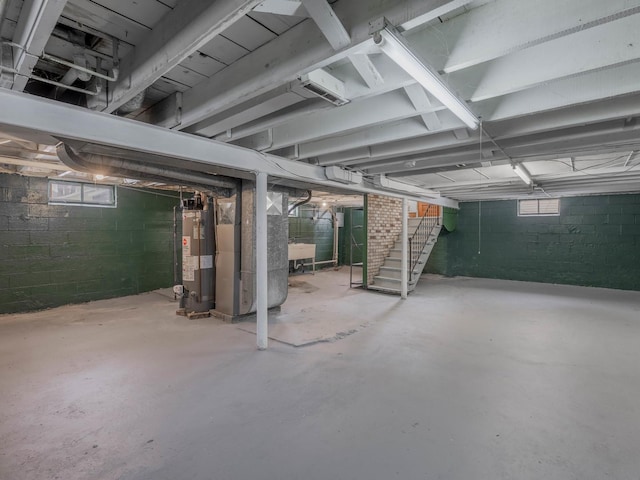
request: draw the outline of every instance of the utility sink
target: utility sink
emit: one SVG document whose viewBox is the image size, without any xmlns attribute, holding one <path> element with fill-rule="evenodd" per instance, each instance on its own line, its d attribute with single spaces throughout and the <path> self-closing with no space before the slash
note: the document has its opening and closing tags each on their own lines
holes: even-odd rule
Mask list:
<svg viewBox="0 0 640 480">
<path fill-rule="evenodd" d="M 295 260 L 312 259 L 312 266 L 314 272 L 315 270 L 315 262 L 316 246 L 315 244 L 297 243 L 290 243 L 288 246 L 288 260 Z"/>
</svg>

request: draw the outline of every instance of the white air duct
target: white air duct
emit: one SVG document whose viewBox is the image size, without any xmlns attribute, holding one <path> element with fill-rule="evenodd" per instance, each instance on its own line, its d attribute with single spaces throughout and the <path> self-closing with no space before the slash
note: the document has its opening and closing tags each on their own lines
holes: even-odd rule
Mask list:
<svg viewBox="0 0 640 480">
<path fill-rule="evenodd" d="M 324 169 L 326 178 L 335 181 L 347 184 L 361 184 L 363 177 L 361 173 L 347 170 L 341 168 L 337 166 L 329 166 Z"/>
</svg>

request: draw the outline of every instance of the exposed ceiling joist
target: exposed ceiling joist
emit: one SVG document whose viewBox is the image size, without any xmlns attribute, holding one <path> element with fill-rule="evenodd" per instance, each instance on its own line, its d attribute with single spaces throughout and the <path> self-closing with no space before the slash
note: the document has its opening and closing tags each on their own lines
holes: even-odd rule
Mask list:
<svg viewBox="0 0 640 480">
<path fill-rule="evenodd" d="M 368 100 L 351 103 L 342 107 L 318 113 L 312 117 L 302 118 L 295 122 L 273 128 L 273 143 L 269 150 L 274 150 L 286 146 L 300 143 L 365 127 L 370 127 L 379 124 L 410 117 L 443 109 L 444 107 L 430 105 L 427 110 L 417 111 L 402 91 L 394 91 Z M 254 138 L 248 137 L 239 141 L 238 144 L 250 148 L 255 143 Z"/>
<path fill-rule="evenodd" d="M 306 10 L 301 1 L 293 0 L 264 0 L 254 7 L 253 11 L 278 15 L 290 16 L 307 17 L 308 15 Z"/>
<path fill-rule="evenodd" d="M 384 150 L 385 146 L 418 137 L 430 138 L 442 135 L 448 136 L 445 132 L 459 128 L 461 124 L 458 118 L 449 112 L 441 110 L 439 133 L 429 131 L 420 117 L 407 119 L 391 123 L 387 123 L 373 127 L 368 127 L 353 133 L 299 145 L 301 159 L 319 155 L 319 162 L 324 165 L 340 163 L 354 157 L 354 150 L 367 146 L 368 158 L 375 158 L 380 150 Z M 337 151 L 342 153 L 336 154 L 331 153 Z"/>
<path fill-rule="evenodd" d="M 609 0 L 605 2 L 598 0 L 540 0 L 533 2 L 526 0 L 495 0 L 440 24 L 436 23 L 432 27 L 409 34 L 408 41 L 413 44 L 421 46 L 422 53 L 432 66 L 446 73 L 451 73 L 490 61 L 506 55 L 557 39 L 640 12 L 640 4 L 634 0 Z"/>
<path fill-rule="evenodd" d="M 256 0 L 245 0 L 241 1 L 227 0 L 212 2 L 201 0 L 184 0 L 162 18 L 143 41 L 121 63 L 121 70 L 118 82 L 110 89 L 109 100 L 105 112 L 113 112 L 179 64 L 190 55 L 241 18 L 260 2 Z"/>
<path fill-rule="evenodd" d="M 196 171 L 199 165 L 218 168 L 222 174 L 252 178 L 255 172 L 263 172 L 273 177 L 361 193 L 375 193 L 398 197 L 408 197 L 425 200 L 441 205 L 457 208 L 457 202 L 446 198 L 433 198 L 428 191 L 413 188 L 411 193 L 384 190 L 367 183 L 349 185 L 327 179 L 324 168 L 265 154 L 231 145 L 126 119 L 27 95 L 0 89 L 0 103 L 6 108 L 0 109 L 0 126 L 38 131 L 60 138 L 115 147 L 170 158 L 188 163 Z"/>
<path fill-rule="evenodd" d="M 334 50 L 338 51 L 346 47 L 351 43 L 351 39 L 347 31 L 342 23 L 326 0 L 302 0 L 302 3 L 309 15 L 320 29 Z"/>
<path fill-rule="evenodd" d="M 18 46 L 13 46 L 13 54 L 14 62 L 13 67 L 16 72 L 14 78 L 12 89 L 16 91 L 23 91 L 39 58 L 42 54 L 45 46 L 66 4 L 66 0 L 26 0 L 23 5 L 12 41 Z"/>
<path fill-rule="evenodd" d="M 637 34 L 639 16 L 630 16 L 613 23 L 605 23 L 550 42 L 540 44 L 521 51 L 508 54 L 498 59 L 450 75 L 449 79 L 458 89 L 464 97 L 476 102 L 518 91 L 554 80 L 625 63 L 640 58 L 640 42 L 629 42 L 630 38 Z M 565 52 L 572 52 L 569 56 Z"/>
<path fill-rule="evenodd" d="M 306 99 L 292 91 L 286 85 L 273 90 L 261 96 L 250 99 L 249 101 L 236 106 L 218 115 L 209 118 L 186 129 L 187 133 L 196 133 L 201 136 L 212 137 L 223 132 L 248 123 L 262 117 L 292 105 L 294 105 Z"/>
<path fill-rule="evenodd" d="M 384 79 L 369 57 L 366 53 L 355 53 L 348 56 L 349 59 L 352 64 L 369 88 L 374 89 L 380 88 L 384 82 Z"/>
<path fill-rule="evenodd" d="M 17 158 L 2 156 L 0 154 L 0 164 L 5 164 L 26 167 L 48 171 L 66 171 L 70 169 L 68 167 L 59 163 L 49 162 L 42 162 L 38 161 L 21 159 Z"/>
<path fill-rule="evenodd" d="M 431 106 L 431 101 L 423 87 L 418 83 L 404 87 L 405 92 L 416 109 L 418 111 L 423 111 L 428 110 Z M 440 120 L 435 112 L 429 112 L 431 113 L 422 114 L 421 117 L 428 130 L 433 131 L 442 129 Z"/>
<path fill-rule="evenodd" d="M 598 105 L 602 106 L 611 101 L 617 102 L 619 97 L 640 91 L 640 85 L 637 80 L 640 76 L 640 61 L 624 65 L 549 82 L 545 84 L 475 104 L 475 108 L 486 121 L 499 121 L 547 111 L 558 111 L 574 105 L 588 104 L 602 100 Z M 621 106 L 621 102 L 616 105 Z"/>
<path fill-rule="evenodd" d="M 437 8 L 456 5 L 456 1 L 436 0 L 427 2 L 420 0 L 407 0 L 396 2 L 392 5 L 385 4 L 374 4 L 364 9 L 361 1 L 337 2 L 334 9 L 338 15 L 350 19 L 350 30 L 351 44 L 359 46 L 352 51 L 346 49 L 337 54 L 325 40 L 324 36 L 311 20 L 307 19 L 262 47 L 244 57 L 225 69 L 184 93 L 182 118 L 179 129 L 184 129 L 208 117 L 276 87 L 294 80 L 301 74 L 326 66 L 338 58 L 342 58 L 365 47 L 364 42 L 371 40 L 369 32 L 369 20 L 385 15 L 395 25 L 400 26 Z"/>
</svg>

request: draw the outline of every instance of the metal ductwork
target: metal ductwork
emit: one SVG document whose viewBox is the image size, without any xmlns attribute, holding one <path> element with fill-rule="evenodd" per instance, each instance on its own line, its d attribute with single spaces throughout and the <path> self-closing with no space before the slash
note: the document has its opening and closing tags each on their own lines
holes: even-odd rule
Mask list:
<svg viewBox="0 0 640 480">
<path fill-rule="evenodd" d="M 62 143 L 57 146 L 57 154 L 61 161 L 70 168 L 77 171 L 93 174 L 97 173 L 115 176 L 160 181 L 170 183 L 182 182 L 189 186 L 199 190 L 206 190 L 224 197 L 229 197 L 238 186 L 237 181 L 226 177 L 214 176 L 209 174 L 175 170 L 165 167 L 159 167 L 128 160 L 103 155 L 79 153 L 68 144 Z"/>
<path fill-rule="evenodd" d="M 216 314 L 228 319 L 256 312 L 256 279 L 255 182 L 248 180 L 238 180 L 190 170 L 178 170 L 100 154 L 79 152 L 82 146 L 73 146 L 68 143 L 60 143 L 57 148 L 58 158 L 70 168 L 82 172 L 158 180 L 169 183 L 183 182 L 201 192 L 210 192 L 215 198 L 214 203 L 194 200 L 192 204 L 187 201 L 182 210 L 183 232 L 183 284 L 175 287 L 182 300 L 180 313 L 191 317 L 205 315 L 211 307 Z M 273 186 L 268 191 L 269 203 L 267 228 L 269 237 L 268 278 L 268 308 L 279 306 L 286 300 L 288 291 L 288 194 L 301 195 L 301 191 L 279 186 Z"/>
<path fill-rule="evenodd" d="M 124 114 L 131 113 L 136 111 L 142 107 L 146 94 L 146 89 L 136 95 L 130 100 L 119 107 L 118 112 Z"/>
</svg>

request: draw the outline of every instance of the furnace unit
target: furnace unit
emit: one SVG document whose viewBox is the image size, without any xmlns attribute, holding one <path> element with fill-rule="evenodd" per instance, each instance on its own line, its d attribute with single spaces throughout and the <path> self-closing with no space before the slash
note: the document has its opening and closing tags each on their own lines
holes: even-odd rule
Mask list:
<svg viewBox="0 0 640 480">
<path fill-rule="evenodd" d="M 193 318 L 207 316 L 211 313 L 228 321 L 256 312 L 256 281 L 255 182 L 242 179 L 228 197 L 212 198 L 198 192 L 194 197 L 183 202 L 182 211 L 182 285 L 176 285 L 173 290 L 181 296 L 180 308 L 177 313 Z M 288 221 L 287 210 L 289 189 L 275 187 L 267 191 L 268 269 L 268 307 L 273 308 L 282 304 L 286 299 L 288 291 Z"/>
</svg>

